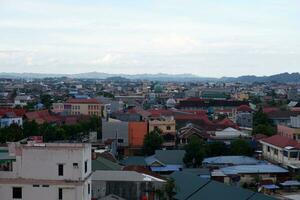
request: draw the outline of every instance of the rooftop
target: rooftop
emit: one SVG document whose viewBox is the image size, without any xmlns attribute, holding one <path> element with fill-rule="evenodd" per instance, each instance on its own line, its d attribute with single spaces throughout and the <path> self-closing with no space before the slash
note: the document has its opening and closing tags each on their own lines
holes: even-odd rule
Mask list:
<svg viewBox="0 0 300 200">
<path fill-rule="evenodd" d="M 215 157 L 205 158 L 202 163 L 209 164 L 222 164 L 243 165 L 255 165 L 260 163 L 262 162 L 251 157 L 245 156 L 217 156 Z"/>
<path fill-rule="evenodd" d="M 295 148 L 300 149 L 300 143 L 295 140 L 291 139 L 287 137 L 278 135 L 275 135 L 270 137 L 262 139 L 259 141 L 266 143 L 282 148 L 288 147 L 292 147 Z"/>
<path fill-rule="evenodd" d="M 165 180 L 160 179 L 146 174 L 140 173 L 133 171 L 113 171 L 105 170 L 107 171 L 98 170 L 93 173 L 92 178 L 93 181 L 115 181 L 134 182 L 165 182 Z"/>
</svg>

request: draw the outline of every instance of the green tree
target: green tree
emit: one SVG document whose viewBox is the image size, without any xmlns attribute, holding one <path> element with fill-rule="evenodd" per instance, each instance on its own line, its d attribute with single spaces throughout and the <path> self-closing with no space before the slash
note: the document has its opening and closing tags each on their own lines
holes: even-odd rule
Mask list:
<svg viewBox="0 0 300 200">
<path fill-rule="evenodd" d="M 207 145 L 207 149 L 206 151 L 209 156 L 217 156 L 226 155 L 227 153 L 227 149 L 225 144 L 226 143 L 217 141 L 215 142 L 210 143 Z"/>
<path fill-rule="evenodd" d="M 161 135 L 161 130 L 159 129 L 154 129 L 154 130 L 150 132 L 146 135 L 145 136 L 143 144 L 143 150 L 146 155 L 153 155 L 155 152 L 155 150 L 160 149 L 163 142 L 163 139 Z"/>
<path fill-rule="evenodd" d="M 26 120 L 25 122 L 24 120 L 23 127 L 23 133 L 25 137 L 34 136 L 40 135 L 39 134 L 39 125 L 33 120 L 34 121 L 30 121 Z"/>
<path fill-rule="evenodd" d="M 0 141 L 1 143 L 12 142 L 18 141 L 24 138 L 22 131 L 22 128 L 16 124 L 12 124 L 12 125 L 0 129 Z"/>
<path fill-rule="evenodd" d="M 236 139 L 238 140 L 234 140 L 231 144 L 230 149 L 230 153 L 233 155 L 238 155 L 251 156 L 253 154 L 253 150 L 250 144 L 246 141 L 242 139 Z"/>
<path fill-rule="evenodd" d="M 268 117 L 263 111 L 261 107 L 257 112 L 254 113 L 253 118 L 253 129 L 252 133 L 255 134 L 264 134 L 270 136 L 276 134 L 276 129 L 272 122 Z"/>
<path fill-rule="evenodd" d="M 176 194 L 175 189 L 176 191 L 176 184 L 174 179 L 173 178 L 169 178 L 164 186 L 164 190 L 168 199 L 168 200 L 172 200 L 175 194 Z"/>
<path fill-rule="evenodd" d="M 51 106 L 53 102 L 51 95 L 47 94 L 44 94 L 40 95 L 40 97 L 41 103 L 46 107 L 44 108 L 50 109 Z"/>
<path fill-rule="evenodd" d="M 186 152 L 184 157 L 183 160 L 183 161 L 186 165 L 188 167 L 190 166 L 197 167 L 201 165 L 206 152 L 205 151 L 205 147 L 204 143 L 198 138 L 199 137 L 193 136 L 190 141 L 184 148 Z"/>
</svg>

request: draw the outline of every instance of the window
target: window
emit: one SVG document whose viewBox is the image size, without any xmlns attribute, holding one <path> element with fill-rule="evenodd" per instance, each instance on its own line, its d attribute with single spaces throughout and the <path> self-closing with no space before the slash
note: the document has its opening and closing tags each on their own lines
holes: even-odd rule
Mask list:
<svg viewBox="0 0 300 200">
<path fill-rule="evenodd" d="M 270 147 L 268 145 L 267 150 L 269 153 L 270 151 Z"/>
<path fill-rule="evenodd" d="M 33 187 L 39 187 L 39 185 L 33 185 Z"/>
<path fill-rule="evenodd" d="M 62 188 L 59 188 L 58 191 L 58 199 L 61 200 L 63 199 L 63 192 Z"/>
<path fill-rule="evenodd" d="M 73 163 L 73 168 L 78 168 L 78 163 Z"/>
<path fill-rule="evenodd" d="M 49 187 L 49 185 L 42 185 L 42 187 Z"/>
<path fill-rule="evenodd" d="M 88 162 L 86 160 L 84 164 L 85 164 L 85 173 L 87 173 L 87 168 Z"/>
<path fill-rule="evenodd" d="M 277 155 L 278 155 L 278 150 L 276 149 L 274 149 L 274 154 Z"/>
<path fill-rule="evenodd" d="M 118 143 L 123 143 L 125 141 L 122 139 L 118 139 Z"/>
<path fill-rule="evenodd" d="M 171 130 L 171 127 L 169 126 L 166 127 L 167 130 Z"/>
<path fill-rule="evenodd" d="M 88 184 L 88 194 L 90 194 L 90 184 Z"/>
<path fill-rule="evenodd" d="M 13 194 L 13 199 L 22 199 L 22 188 L 20 187 L 13 187 L 13 192 L 12 190 Z"/>
<path fill-rule="evenodd" d="M 58 176 L 63 176 L 63 164 L 59 164 L 58 167 Z"/>
</svg>

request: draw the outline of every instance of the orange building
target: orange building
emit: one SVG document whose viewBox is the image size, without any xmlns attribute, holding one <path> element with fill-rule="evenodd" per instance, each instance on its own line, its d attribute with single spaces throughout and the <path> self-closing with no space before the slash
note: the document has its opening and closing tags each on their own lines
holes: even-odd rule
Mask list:
<svg viewBox="0 0 300 200">
<path fill-rule="evenodd" d="M 141 149 L 142 148 L 145 135 L 148 133 L 148 123 L 146 122 L 134 122 L 132 121 L 128 123 L 128 138 L 129 146 L 127 154 L 131 155 L 139 152 Z"/>
</svg>

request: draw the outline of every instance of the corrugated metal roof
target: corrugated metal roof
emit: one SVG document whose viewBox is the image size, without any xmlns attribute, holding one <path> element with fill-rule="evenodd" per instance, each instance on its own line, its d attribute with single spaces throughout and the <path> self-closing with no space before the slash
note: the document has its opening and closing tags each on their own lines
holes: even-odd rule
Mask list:
<svg viewBox="0 0 300 200">
<path fill-rule="evenodd" d="M 281 167 L 271 164 L 262 164 L 258 165 L 242 165 L 226 167 L 220 169 L 223 173 L 227 175 L 238 174 L 247 174 L 266 173 L 288 173 L 288 170 L 285 169 Z"/>
</svg>

